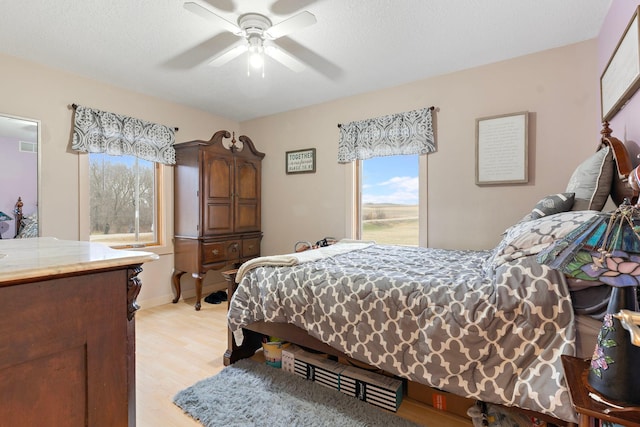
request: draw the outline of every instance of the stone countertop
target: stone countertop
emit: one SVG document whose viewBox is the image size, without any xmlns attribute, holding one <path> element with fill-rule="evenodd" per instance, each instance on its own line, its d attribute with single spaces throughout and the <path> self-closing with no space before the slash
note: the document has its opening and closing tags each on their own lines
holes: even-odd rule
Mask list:
<svg viewBox="0 0 640 427">
<path fill-rule="evenodd" d="M 40 238 L 17 239 L 0 239 L 0 283 L 51 276 L 123 266 L 153 261 L 159 259 L 158 255 L 149 252 L 113 249 L 103 244 L 80 241 L 59 240 L 51 237 L 38 237 Z"/>
</svg>

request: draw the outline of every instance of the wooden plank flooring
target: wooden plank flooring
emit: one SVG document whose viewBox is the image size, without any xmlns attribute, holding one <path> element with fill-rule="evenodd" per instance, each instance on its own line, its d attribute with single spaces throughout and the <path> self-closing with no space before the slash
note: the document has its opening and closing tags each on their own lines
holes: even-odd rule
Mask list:
<svg viewBox="0 0 640 427">
<path fill-rule="evenodd" d="M 182 412 L 172 401 L 173 395 L 200 380 L 216 374 L 224 367 L 222 357 L 227 345 L 226 313 L 227 303 L 214 305 L 203 302 L 202 311 L 196 312 L 193 307 L 194 300 L 181 301 L 176 304 L 168 304 L 147 309 L 143 308 L 136 313 L 136 369 L 137 427 L 196 427 L 201 425 Z M 435 410 L 418 402 L 405 399 L 399 411 L 399 415 L 430 427 L 469 427 L 473 424 L 468 420 Z"/>
</svg>

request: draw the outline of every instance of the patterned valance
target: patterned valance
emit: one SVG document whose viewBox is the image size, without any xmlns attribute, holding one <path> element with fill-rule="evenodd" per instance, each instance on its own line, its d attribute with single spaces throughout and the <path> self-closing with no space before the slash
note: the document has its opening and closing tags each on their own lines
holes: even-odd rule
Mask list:
<svg viewBox="0 0 640 427">
<path fill-rule="evenodd" d="M 167 164 L 175 164 L 175 151 L 173 147 L 175 140 L 175 129 L 133 118 L 77 105 L 75 109 L 74 131 L 72 145 L 72 149 L 79 151 L 94 153 L 105 153 L 111 155 L 132 155 L 145 160 Z"/>
<path fill-rule="evenodd" d="M 437 151 L 434 137 L 432 123 L 432 107 L 401 113 L 393 114 L 371 119 L 351 122 L 340 126 L 340 135 L 338 153 L 338 163 L 345 163 L 357 160 L 365 160 L 373 157 L 397 155 L 406 155 L 425 154 Z"/>
</svg>

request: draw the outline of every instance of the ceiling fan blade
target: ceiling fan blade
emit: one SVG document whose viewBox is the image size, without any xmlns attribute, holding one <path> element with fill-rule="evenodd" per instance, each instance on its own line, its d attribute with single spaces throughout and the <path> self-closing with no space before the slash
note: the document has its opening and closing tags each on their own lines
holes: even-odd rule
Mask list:
<svg viewBox="0 0 640 427">
<path fill-rule="evenodd" d="M 235 6 L 232 0 L 204 0 L 204 3 L 205 2 L 215 8 L 215 9 L 230 13 L 235 12 Z"/>
<path fill-rule="evenodd" d="M 287 52 L 274 46 L 270 45 L 271 46 L 265 46 L 265 53 L 274 59 L 293 71 L 297 72 L 301 72 L 305 69 L 305 65 Z"/>
<path fill-rule="evenodd" d="M 243 34 L 241 28 L 210 10 L 197 3 L 189 1 L 184 2 L 184 8 L 197 15 L 209 21 L 215 21 L 220 25 L 227 31 L 239 36 Z"/>
<path fill-rule="evenodd" d="M 276 39 L 299 29 L 315 24 L 317 21 L 314 15 L 308 11 L 304 11 L 275 25 L 274 25 L 265 31 L 265 36 L 270 39 Z"/>
<path fill-rule="evenodd" d="M 233 47 L 239 42 L 239 38 L 228 32 L 220 32 L 214 36 L 193 46 L 162 63 L 162 66 L 170 69 L 183 70 L 194 68 L 204 63 L 208 63 L 211 59 L 216 57 Z"/>
<path fill-rule="evenodd" d="M 210 66 L 214 66 L 216 67 L 221 66 L 229 62 L 242 54 L 248 50 L 248 46 L 244 43 L 240 43 L 224 52 L 211 60 L 209 63 Z"/>
<path fill-rule="evenodd" d="M 288 55 L 295 58 L 309 68 L 319 73 L 332 80 L 337 80 L 341 79 L 345 72 L 339 67 L 315 52 L 298 43 L 289 37 L 283 37 L 277 40 L 278 49 L 287 52 Z M 270 42 L 275 44 L 277 42 Z"/>
<path fill-rule="evenodd" d="M 276 0 L 271 7 L 271 12 L 277 15 L 290 15 L 298 11 L 302 10 L 306 8 L 313 3 L 314 3 L 320 0 Z"/>
</svg>

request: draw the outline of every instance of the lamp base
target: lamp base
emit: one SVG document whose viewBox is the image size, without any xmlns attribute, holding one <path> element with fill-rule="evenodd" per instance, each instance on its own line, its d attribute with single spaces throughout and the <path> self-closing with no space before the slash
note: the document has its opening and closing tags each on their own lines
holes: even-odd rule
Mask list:
<svg viewBox="0 0 640 427">
<path fill-rule="evenodd" d="M 640 348 L 631 343 L 629 336 L 618 319 L 611 315 L 622 309 L 627 309 L 638 312 L 637 287 L 632 287 L 614 287 L 611 296 L 603 324 L 598 336 L 588 375 L 588 385 L 603 396 L 614 401 L 631 405 L 640 405 L 640 352 Z"/>
</svg>

